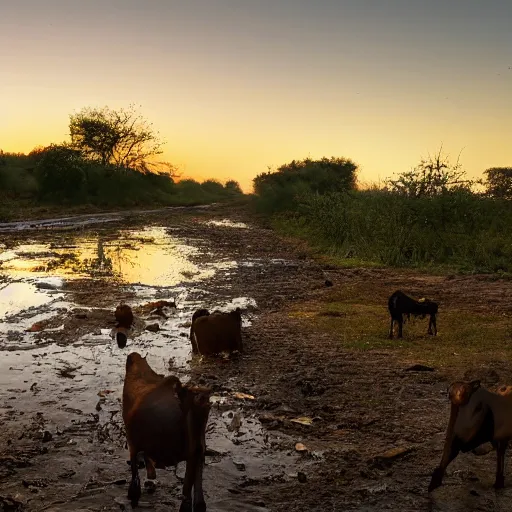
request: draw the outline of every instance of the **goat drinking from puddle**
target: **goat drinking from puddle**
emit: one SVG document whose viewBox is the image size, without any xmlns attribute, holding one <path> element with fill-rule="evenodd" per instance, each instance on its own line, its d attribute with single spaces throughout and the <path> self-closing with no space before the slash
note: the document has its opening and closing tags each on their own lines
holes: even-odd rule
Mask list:
<svg viewBox="0 0 512 512">
<path fill-rule="evenodd" d="M 193 314 L 190 336 L 193 352 L 203 355 L 210 355 L 225 352 L 242 351 L 241 323 L 242 324 L 240 307 L 228 313 L 216 311 L 211 314 L 205 309 L 198 310 Z"/>
<path fill-rule="evenodd" d="M 119 348 L 126 348 L 128 333 L 132 326 L 134 319 L 133 313 L 129 305 L 122 304 L 116 307 L 115 314 L 116 323 L 115 334 L 117 343 Z"/>
</svg>

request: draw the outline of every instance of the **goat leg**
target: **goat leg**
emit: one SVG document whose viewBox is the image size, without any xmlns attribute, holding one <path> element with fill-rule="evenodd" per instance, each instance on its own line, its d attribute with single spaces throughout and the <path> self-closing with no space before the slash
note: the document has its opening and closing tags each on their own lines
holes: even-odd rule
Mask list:
<svg viewBox="0 0 512 512">
<path fill-rule="evenodd" d="M 435 315 L 431 315 L 430 317 L 428 329 L 428 334 L 431 335 L 436 335 L 437 333 L 436 320 Z"/>
<path fill-rule="evenodd" d="M 431 492 L 442 485 L 442 482 L 446 468 L 452 460 L 456 458 L 460 450 L 458 442 L 454 434 L 454 427 L 459 410 L 459 405 L 451 405 L 449 422 L 447 430 L 441 463 L 433 472 L 431 477 L 431 481 L 428 488 L 428 492 Z"/>
<path fill-rule="evenodd" d="M 391 321 L 391 323 L 389 333 L 389 339 L 393 339 L 393 335 L 394 323 L 395 322 L 392 316 Z"/>
<path fill-rule="evenodd" d="M 152 480 L 156 479 L 156 473 L 154 461 L 151 458 L 144 456 L 144 460 L 148 479 Z"/>
<path fill-rule="evenodd" d="M 141 494 L 141 488 L 139 475 L 138 458 L 138 454 L 136 453 L 131 455 L 131 465 L 132 477 L 130 485 L 128 491 L 128 498 L 131 502 L 132 508 L 135 508 L 138 504 Z"/>
<path fill-rule="evenodd" d="M 499 441 L 496 449 L 497 455 L 497 460 L 496 479 L 494 485 L 495 489 L 500 489 L 504 487 L 504 474 L 505 454 L 507 447 L 508 441 Z"/>
<path fill-rule="evenodd" d="M 194 503 L 193 512 L 206 512 L 206 504 L 204 498 L 202 483 L 202 477 L 204 461 L 202 460 L 197 463 L 195 478 L 194 483 Z"/>
<path fill-rule="evenodd" d="M 197 453 L 193 450 L 189 452 L 186 463 L 186 469 L 182 493 L 182 502 L 180 507 L 179 512 L 192 512 L 192 487 L 193 487 L 197 469 Z"/>
<path fill-rule="evenodd" d="M 403 336 L 403 322 L 404 324 L 403 314 L 398 321 L 399 328 L 398 333 L 398 338 L 402 338 Z"/>
</svg>

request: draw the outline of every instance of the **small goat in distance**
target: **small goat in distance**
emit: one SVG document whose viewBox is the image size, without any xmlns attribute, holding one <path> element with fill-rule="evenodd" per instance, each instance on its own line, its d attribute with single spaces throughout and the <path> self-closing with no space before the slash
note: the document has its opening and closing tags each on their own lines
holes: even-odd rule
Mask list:
<svg viewBox="0 0 512 512">
<path fill-rule="evenodd" d="M 433 335 L 437 335 L 436 316 L 438 312 L 438 303 L 425 299 L 418 301 L 406 295 L 402 291 L 398 290 L 391 295 L 388 300 L 388 308 L 391 318 L 391 324 L 388 338 L 393 339 L 394 324 L 398 323 L 398 338 L 403 338 L 403 332 L 404 314 L 410 321 L 410 315 L 424 317 L 430 315 L 428 330 L 428 334 Z"/>
</svg>

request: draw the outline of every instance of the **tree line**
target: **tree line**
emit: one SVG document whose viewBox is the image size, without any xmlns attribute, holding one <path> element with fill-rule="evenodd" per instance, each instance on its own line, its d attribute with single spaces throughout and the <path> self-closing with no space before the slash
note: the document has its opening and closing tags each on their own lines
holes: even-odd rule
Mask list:
<svg viewBox="0 0 512 512">
<path fill-rule="evenodd" d="M 303 238 L 325 255 L 351 265 L 365 263 L 404 266 L 445 266 L 463 271 L 512 273 L 512 167 L 486 169 L 481 179 L 469 179 L 458 158 L 454 164 L 441 150 L 421 160 L 414 168 L 387 179 L 382 185 L 360 186 L 357 179 L 358 165 L 349 159 L 334 157 L 330 158 L 295 160 L 260 174 L 254 180 L 257 209 L 268 216 L 273 226 L 285 233 Z"/>
<path fill-rule="evenodd" d="M 201 204 L 232 199 L 244 195 L 237 181 L 231 179 L 224 184 L 212 179 L 200 183 L 191 179 L 181 179 L 181 173 L 176 166 L 159 158 L 165 143 L 147 120 L 138 111 L 133 104 L 126 109 L 96 108 L 87 107 L 69 117 L 69 140 L 44 147 L 37 147 L 28 154 L 0 152 L 0 192 L 4 199 L 17 200 L 22 199 L 57 204 L 79 204 L 88 203 L 103 206 L 157 204 L 167 205 L 180 204 Z"/>
</svg>

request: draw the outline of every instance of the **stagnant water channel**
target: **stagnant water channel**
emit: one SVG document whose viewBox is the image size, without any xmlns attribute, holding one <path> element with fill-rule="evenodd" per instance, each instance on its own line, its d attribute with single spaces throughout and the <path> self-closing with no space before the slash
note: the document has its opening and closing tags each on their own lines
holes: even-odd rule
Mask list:
<svg viewBox="0 0 512 512">
<path fill-rule="evenodd" d="M 127 505 L 125 485 L 90 485 L 95 482 L 128 477 L 122 420 L 120 412 L 126 355 L 133 351 L 142 353 L 157 373 L 177 373 L 181 379 L 188 380 L 190 365 L 202 363 L 192 359 L 188 335 L 191 313 L 199 307 L 226 310 L 239 306 L 244 312 L 244 326 L 248 325 L 258 305 L 251 296 L 230 296 L 228 285 L 219 299 L 206 288 L 213 277 L 227 283 L 239 266 L 280 265 L 281 261 L 243 261 L 222 257 L 198 247 L 197 240 L 174 236 L 172 227 L 160 225 L 94 229 L 97 223 L 119 220 L 114 215 L 101 219 L 84 217 L 39 223 L 23 223 L 0 226 L 2 231 L 27 230 L 23 239 L 0 247 L 0 418 L 5 426 L 3 441 L 10 444 L 13 436 L 23 436 L 23 428 L 50 441 L 42 460 L 65 475 L 66 487 L 56 491 L 49 483 L 33 484 L 48 476 L 40 465 L 27 466 L 23 486 L 14 478 L 7 479 L 7 489 L 29 510 L 38 510 L 50 502 L 52 510 L 117 510 Z M 293 450 L 281 451 L 274 448 L 275 442 L 257 419 L 241 409 L 242 402 L 251 402 L 252 396 L 233 391 L 214 394 L 207 436 L 208 453 L 205 480 L 208 509 L 214 511 L 267 510 L 262 503 L 238 496 L 235 486 L 264 478 L 296 478 L 299 456 Z M 114 293 L 111 303 L 107 296 L 98 297 L 98 306 L 94 299 L 94 280 L 111 283 L 112 290 L 130 293 L 130 306 L 136 308 L 155 300 L 176 301 L 177 308 L 169 311 L 167 318 L 140 314 L 128 346 L 121 351 L 112 339 L 110 319 L 117 304 Z M 173 471 L 159 471 L 158 478 L 161 484 L 156 493 L 144 493 L 140 505 L 166 511 L 180 494 L 181 486 Z M 234 232 L 252 227 L 226 220 L 204 221 L 204 229 L 214 226 Z M 74 282 L 89 283 L 87 306 L 80 301 L 81 286 L 68 286 Z M 145 330 L 148 324 L 158 324 L 157 332 Z M 185 471 L 181 464 L 177 476 Z M 47 236 L 41 236 L 44 226 Z"/>
</svg>

